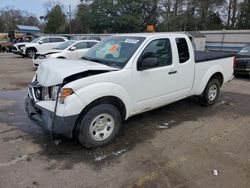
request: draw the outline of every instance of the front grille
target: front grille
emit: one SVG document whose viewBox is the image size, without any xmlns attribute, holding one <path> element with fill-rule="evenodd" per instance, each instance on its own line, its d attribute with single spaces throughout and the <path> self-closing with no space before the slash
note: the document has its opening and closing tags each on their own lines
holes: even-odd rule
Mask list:
<svg viewBox="0 0 250 188">
<path fill-rule="evenodd" d="M 16 50 L 18 49 L 14 46 L 12 46 L 12 50 Z"/>
</svg>

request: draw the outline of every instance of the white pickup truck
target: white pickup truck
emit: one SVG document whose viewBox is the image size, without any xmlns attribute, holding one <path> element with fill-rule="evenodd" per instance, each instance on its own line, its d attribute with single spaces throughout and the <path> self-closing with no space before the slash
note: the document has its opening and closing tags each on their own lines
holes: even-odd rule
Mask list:
<svg viewBox="0 0 250 188">
<path fill-rule="evenodd" d="M 206 106 L 214 104 L 218 98 L 221 85 L 233 79 L 234 56 L 223 53 L 202 52 L 194 53 L 191 42 L 186 34 L 149 33 L 151 34 L 131 34 L 117 35 L 109 37 L 97 44 L 86 53 L 82 60 L 75 61 L 69 60 L 51 59 L 44 62 L 39 67 L 36 74 L 28 88 L 28 95 L 25 100 L 25 107 L 29 117 L 37 124 L 50 131 L 56 134 L 61 134 L 70 137 L 76 136 L 83 145 L 87 147 L 99 147 L 110 143 L 117 137 L 122 125 L 122 121 L 126 120 L 130 117 L 174 102 L 190 96 L 199 96 L 201 103 Z"/>
</svg>

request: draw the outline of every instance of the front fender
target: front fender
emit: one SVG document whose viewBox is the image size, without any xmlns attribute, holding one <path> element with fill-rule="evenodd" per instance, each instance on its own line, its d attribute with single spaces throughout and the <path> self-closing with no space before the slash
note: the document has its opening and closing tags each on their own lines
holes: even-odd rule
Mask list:
<svg viewBox="0 0 250 188">
<path fill-rule="evenodd" d="M 80 99 L 85 106 L 82 106 L 82 109 L 79 110 L 82 111 L 85 107 L 86 106 L 97 99 L 104 97 L 111 96 L 113 96 L 119 98 L 124 103 L 126 110 L 126 119 L 127 119 L 132 110 L 131 99 L 131 97 L 129 96 L 127 91 L 119 85 L 118 85 L 114 83 L 104 82 L 100 82 L 102 83 L 97 83 L 86 86 L 76 91 L 75 92 L 75 93 Z"/>
</svg>

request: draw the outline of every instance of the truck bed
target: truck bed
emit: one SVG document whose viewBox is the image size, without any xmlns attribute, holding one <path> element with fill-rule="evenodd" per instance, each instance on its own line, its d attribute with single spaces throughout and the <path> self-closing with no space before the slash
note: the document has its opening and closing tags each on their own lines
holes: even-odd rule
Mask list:
<svg viewBox="0 0 250 188">
<path fill-rule="evenodd" d="M 210 52 L 198 51 L 194 51 L 195 57 L 195 63 L 201 63 L 206 61 L 210 61 L 219 59 L 231 57 L 235 56 L 235 54 L 226 52 Z"/>
</svg>

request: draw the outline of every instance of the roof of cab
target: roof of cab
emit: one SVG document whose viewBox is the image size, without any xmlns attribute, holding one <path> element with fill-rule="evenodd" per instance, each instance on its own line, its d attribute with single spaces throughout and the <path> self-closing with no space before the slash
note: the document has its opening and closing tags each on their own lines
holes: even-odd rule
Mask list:
<svg viewBox="0 0 250 188">
<path fill-rule="evenodd" d="M 150 38 L 154 37 L 169 36 L 187 36 L 184 32 L 180 33 L 182 32 L 175 33 L 171 32 L 173 33 L 169 32 L 170 33 L 166 32 L 159 32 L 155 33 L 129 33 L 119 34 L 115 36 L 127 36 L 142 37 Z"/>
</svg>

